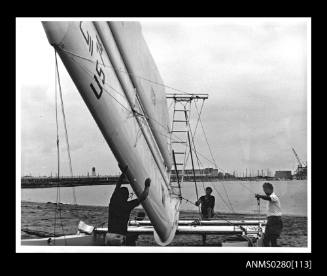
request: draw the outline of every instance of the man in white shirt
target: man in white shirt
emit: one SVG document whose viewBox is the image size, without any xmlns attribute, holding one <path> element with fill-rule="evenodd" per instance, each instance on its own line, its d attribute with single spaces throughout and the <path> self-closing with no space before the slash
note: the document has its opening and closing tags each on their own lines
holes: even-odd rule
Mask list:
<svg viewBox="0 0 327 276">
<path fill-rule="evenodd" d="M 266 195 L 261 195 L 257 194 L 254 196 L 258 199 L 268 200 L 267 209 L 267 223 L 265 231 L 264 238 L 263 242 L 265 247 L 273 246 L 271 247 L 277 247 L 277 239 L 280 235 L 283 227 L 283 225 L 281 217 L 282 215 L 280 201 L 277 195 L 273 191 L 273 185 L 267 182 L 263 184 L 263 189 Z"/>
</svg>

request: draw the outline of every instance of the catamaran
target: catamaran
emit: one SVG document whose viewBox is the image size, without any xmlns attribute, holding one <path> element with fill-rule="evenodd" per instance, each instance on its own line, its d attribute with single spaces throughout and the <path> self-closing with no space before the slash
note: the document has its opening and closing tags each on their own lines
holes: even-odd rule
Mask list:
<svg viewBox="0 0 327 276">
<path fill-rule="evenodd" d="M 149 197 L 141 204 L 150 220 L 145 221 L 131 220 L 127 230 L 138 235 L 151 234 L 159 245 L 169 245 L 177 234 L 191 234 L 240 235 L 244 237 L 243 241 L 225 243 L 225 245 L 240 246 L 248 246 L 251 237 L 251 245 L 259 246 L 264 230 L 264 220 L 178 220 L 182 197 L 183 174 L 187 158 L 191 157 L 193 167 L 192 142 L 189 125 L 189 115 L 191 102 L 196 99 L 208 99 L 208 94 L 167 94 L 161 77 L 143 36 L 140 22 L 108 22 L 50 21 L 42 23 L 49 42 L 55 51 L 55 57 L 59 56 L 119 164 L 128 166 L 127 177 L 135 194 L 139 196 L 144 188 L 144 180 L 149 177 L 152 179 Z M 26 239 L 21 241 L 21 245 L 58 245 L 81 246 L 104 245 L 104 240 L 107 229 L 87 225 L 81 221 L 78 226 L 78 234 L 38 239 Z M 169 118 L 167 99 L 174 100 L 174 111 L 172 123 Z M 178 182 L 171 182 L 173 170 Z"/>
</svg>

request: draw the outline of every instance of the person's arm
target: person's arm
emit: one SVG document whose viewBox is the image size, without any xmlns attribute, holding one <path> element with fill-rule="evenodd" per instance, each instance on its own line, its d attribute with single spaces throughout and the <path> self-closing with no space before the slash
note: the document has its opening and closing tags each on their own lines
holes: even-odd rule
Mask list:
<svg viewBox="0 0 327 276">
<path fill-rule="evenodd" d="M 257 199 L 261 199 L 271 201 L 271 197 L 266 195 L 263 195 L 255 194 L 255 196 Z"/>
<path fill-rule="evenodd" d="M 198 201 L 195 202 L 195 205 L 198 206 L 200 205 L 202 201 L 202 197 L 200 197 Z"/>
<path fill-rule="evenodd" d="M 128 202 L 129 207 L 131 210 L 138 206 L 139 204 L 147 198 L 149 191 L 150 184 L 152 179 L 148 178 L 145 181 L 145 187 L 141 195 L 136 199 L 132 200 Z"/>
<path fill-rule="evenodd" d="M 127 164 L 125 167 L 122 167 L 120 164 L 119 166 L 122 172 L 116 184 L 116 186 L 114 192 L 114 193 L 118 191 L 121 186 L 126 173 L 128 169 L 128 168 Z"/>
<path fill-rule="evenodd" d="M 139 199 L 140 202 L 144 201 L 148 196 L 149 192 L 150 182 L 151 184 L 151 179 L 149 178 L 148 177 L 145 181 L 145 186 L 144 190 L 138 199 Z"/>
</svg>

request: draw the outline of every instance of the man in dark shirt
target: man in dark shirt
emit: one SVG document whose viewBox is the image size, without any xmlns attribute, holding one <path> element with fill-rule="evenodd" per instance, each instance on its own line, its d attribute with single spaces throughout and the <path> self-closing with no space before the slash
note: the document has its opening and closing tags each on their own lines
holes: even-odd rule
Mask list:
<svg viewBox="0 0 327 276">
<path fill-rule="evenodd" d="M 205 196 L 201 196 L 197 202 L 195 202 L 196 206 L 199 206 L 201 203 L 201 208 L 202 218 L 212 218 L 214 214 L 215 197 L 211 195 L 212 191 L 212 189 L 211 187 L 207 187 L 206 190 L 206 194 Z"/>
<path fill-rule="evenodd" d="M 126 244 L 127 228 L 129 218 L 131 211 L 147 198 L 149 191 L 150 183 L 151 181 L 149 177 L 145 181 L 145 186 L 144 190 L 138 199 L 128 201 L 129 195 L 129 190 L 125 187 L 121 187 L 121 185 L 128 168 L 126 165 L 124 168 L 121 168 L 122 172 L 121 176 L 120 176 L 110 200 L 109 206 L 108 223 L 108 232 L 106 238 L 105 245 L 121 245 Z"/>
</svg>

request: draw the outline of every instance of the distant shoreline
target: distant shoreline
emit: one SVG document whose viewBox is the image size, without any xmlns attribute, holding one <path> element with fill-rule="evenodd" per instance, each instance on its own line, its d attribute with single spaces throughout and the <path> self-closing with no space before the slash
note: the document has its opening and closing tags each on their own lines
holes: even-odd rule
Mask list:
<svg viewBox="0 0 327 276">
<path fill-rule="evenodd" d="M 45 188 L 68 187 L 88 186 L 107 185 L 115 185 L 118 180 L 118 176 L 106 176 L 90 177 L 85 176 L 81 177 L 62 177 L 58 179 L 54 177 L 25 177 L 21 178 L 21 189 Z M 215 176 L 196 176 L 196 182 L 219 182 L 244 181 L 248 182 L 271 181 L 278 181 L 307 180 L 305 179 L 279 179 L 270 177 L 242 178 L 219 178 Z M 195 178 L 188 176 L 184 176 L 184 182 L 193 182 Z M 123 184 L 129 184 L 129 182 L 126 178 L 123 182 Z M 176 182 L 176 178 L 172 177 L 172 182 Z"/>
</svg>

